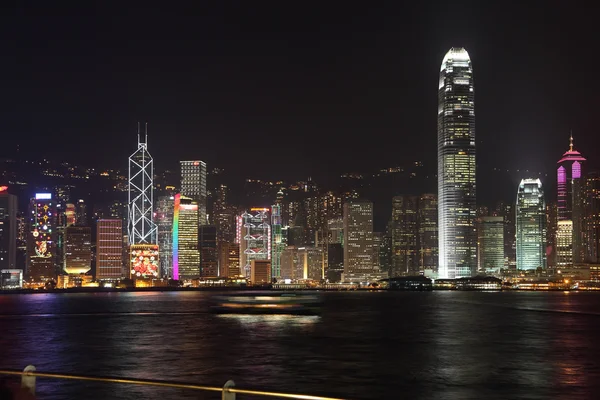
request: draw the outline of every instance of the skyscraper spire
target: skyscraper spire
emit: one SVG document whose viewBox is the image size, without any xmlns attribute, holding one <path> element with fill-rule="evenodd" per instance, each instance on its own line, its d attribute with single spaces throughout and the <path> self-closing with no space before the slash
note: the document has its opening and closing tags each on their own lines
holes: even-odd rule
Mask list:
<svg viewBox="0 0 600 400">
<path fill-rule="evenodd" d="M 573 140 L 572 130 L 571 129 L 570 138 L 570 147 L 569 151 L 572 152 L 573 150 L 573 145 L 574 147 Z"/>
</svg>

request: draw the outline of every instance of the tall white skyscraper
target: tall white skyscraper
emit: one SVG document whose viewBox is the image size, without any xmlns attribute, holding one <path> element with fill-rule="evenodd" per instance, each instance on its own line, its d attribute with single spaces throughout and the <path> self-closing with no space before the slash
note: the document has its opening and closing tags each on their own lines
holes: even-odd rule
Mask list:
<svg viewBox="0 0 600 400">
<path fill-rule="evenodd" d="M 207 167 L 205 162 L 197 160 L 192 161 L 180 161 L 181 173 L 181 195 L 193 199 L 198 205 L 198 209 L 199 225 L 208 225 L 207 212 Z"/>
<path fill-rule="evenodd" d="M 153 220 L 153 160 L 148 150 L 147 126 L 144 143 L 140 140 L 139 127 L 138 125 L 138 148 L 129 158 L 128 191 L 128 232 L 129 244 L 156 244 L 157 238 L 157 228 Z"/>
<path fill-rule="evenodd" d="M 545 204 L 541 181 L 538 179 L 523 179 L 520 183 L 517 194 L 516 209 L 516 255 L 517 269 L 526 270 L 541 268 L 546 268 L 546 221 Z"/>
<path fill-rule="evenodd" d="M 469 55 L 464 48 L 451 48 L 443 59 L 440 72 L 438 96 L 438 195 L 439 249 L 439 278 L 451 278 L 470 277 L 476 272 L 477 262 L 476 199 L 476 165 L 474 95 L 473 71 Z"/>
</svg>

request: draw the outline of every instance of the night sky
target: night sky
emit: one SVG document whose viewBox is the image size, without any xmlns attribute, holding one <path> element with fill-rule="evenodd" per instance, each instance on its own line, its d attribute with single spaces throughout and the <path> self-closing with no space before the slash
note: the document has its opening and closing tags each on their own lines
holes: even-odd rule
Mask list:
<svg viewBox="0 0 600 400">
<path fill-rule="evenodd" d="M 183 9 L 168 1 L 164 8 L 126 8 L 123 1 L 107 7 L 89 4 L 63 10 L 39 1 L 38 7 L 5 9 L 0 24 L 1 50 L 0 156 L 11 156 L 18 142 L 25 156 L 44 156 L 104 167 L 126 168 L 127 157 L 136 147 L 136 121 L 149 123 L 150 150 L 159 169 L 175 167 L 179 159 L 201 159 L 245 177 L 296 179 L 311 175 L 317 179 L 349 171 L 368 171 L 419 160 L 435 171 L 436 149 L 437 84 L 441 60 L 450 46 L 465 47 L 474 62 L 479 195 L 497 197 L 490 182 L 493 168 L 528 169 L 552 174 L 556 161 L 568 147 L 569 130 L 573 130 L 576 145 L 593 164 L 600 140 L 596 122 L 600 86 L 597 71 L 598 35 L 593 12 L 572 2 L 477 2 L 411 2 L 405 7 L 390 1 L 384 6 L 367 3 L 355 7 L 347 2 L 216 2 L 212 5 Z"/>
</svg>

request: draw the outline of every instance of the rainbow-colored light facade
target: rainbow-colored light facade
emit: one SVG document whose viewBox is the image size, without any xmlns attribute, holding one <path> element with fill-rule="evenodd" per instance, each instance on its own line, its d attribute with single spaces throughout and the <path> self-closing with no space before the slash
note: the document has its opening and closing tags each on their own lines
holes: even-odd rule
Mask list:
<svg viewBox="0 0 600 400">
<path fill-rule="evenodd" d="M 177 193 L 174 198 L 174 203 L 173 226 L 173 254 L 172 275 L 172 279 L 177 280 L 179 279 L 179 211 L 180 207 L 181 195 Z"/>
</svg>

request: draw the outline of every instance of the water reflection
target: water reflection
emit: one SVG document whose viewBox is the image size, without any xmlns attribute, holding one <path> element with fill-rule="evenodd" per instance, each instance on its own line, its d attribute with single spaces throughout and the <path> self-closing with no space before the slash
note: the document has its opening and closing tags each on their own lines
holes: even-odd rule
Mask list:
<svg viewBox="0 0 600 400">
<path fill-rule="evenodd" d="M 321 316 L 307 316 L 287 315 L 283 314 L 279 315 L 253 315 L 243 314 L 239 315 L 233 314 L 223 314 L 221 315 L 217 315 L 218 318 L 226 320 L 232 320 L 247 328 L 251 328 L 252 325 L 261 324 L 265 324 L 283 326 L 303 326 L 315 324 L 320 320 Z"/>
<path fill-rule="evenodd" d="M 589 392 L 589 387 L 600 380 L 600 372 L 597 359 L 599 354 L 596 344 L 595 336 L 600 332 L 600 319 L 590 313 L 581 314 L 571 312 L 552 315 L 551 345 L 553 350 L 550 356 L 553 369 L 553 393 L 556 399 L 570 399 L 576 397 L 585 397 Z M 556 299 L 556 308 L 575 311 L 582 302 L 584 296 L 573 294 L 568 294 Z"/>
<path fill-rule="evenodd" d="M 482 398 L 498 395 L 498 391 L 512 387 L 511 398 L 531 398 L 531 392 L 541 393 L 547 391 L 547 380 L 551 370 L 545 362 L 549 346 L 547 335 L 550 326 L 544 313 L 534 313 L 517 308 L 501 308 L 488 305 L 489 302 L 504 302 L 504 304 L 519 304 L 521 299 L 509 298 L 508 294 L 440 292 L 436 293 L 439 303 L 432 310 L 438 323 L 437 333 L 433 339 L 435 352 L 438 358 L 434 368 L 435 383 L 444 387 L 447 398 L 459 399 L 466 398 Z"/>
<path fill-rule="evenodd" d="M 322 316 L 272 315 L 217 315 L 207 312 L 211 294 L 196 292 L 167 292 L 147 294 L 133 293 L 13 296 L 0 297 L 0 315 L 54 315 L 54 318 L 0 318 L 1 367 L 20 368 L 32 363 L 40 369 L 98 375 L 123 376 L 194 382 L 199 384 L 220 385 L 232 378 L 241 387 L 319 394 L 345 398 L 556 398 L 560 399 L 593 398 L 600 389 L 600 343 L 596 339 L 600 333 L 600 295 L 576 293 L 484 293 L 462 292 L 402 293 L 326 293 Z M 174 398 L 198 398 L 199 393 L 72 382 L 62 383 L 40 379 L 39 383 L 44 399 L 83 398 L 89 399 Z"/>
</svg>

